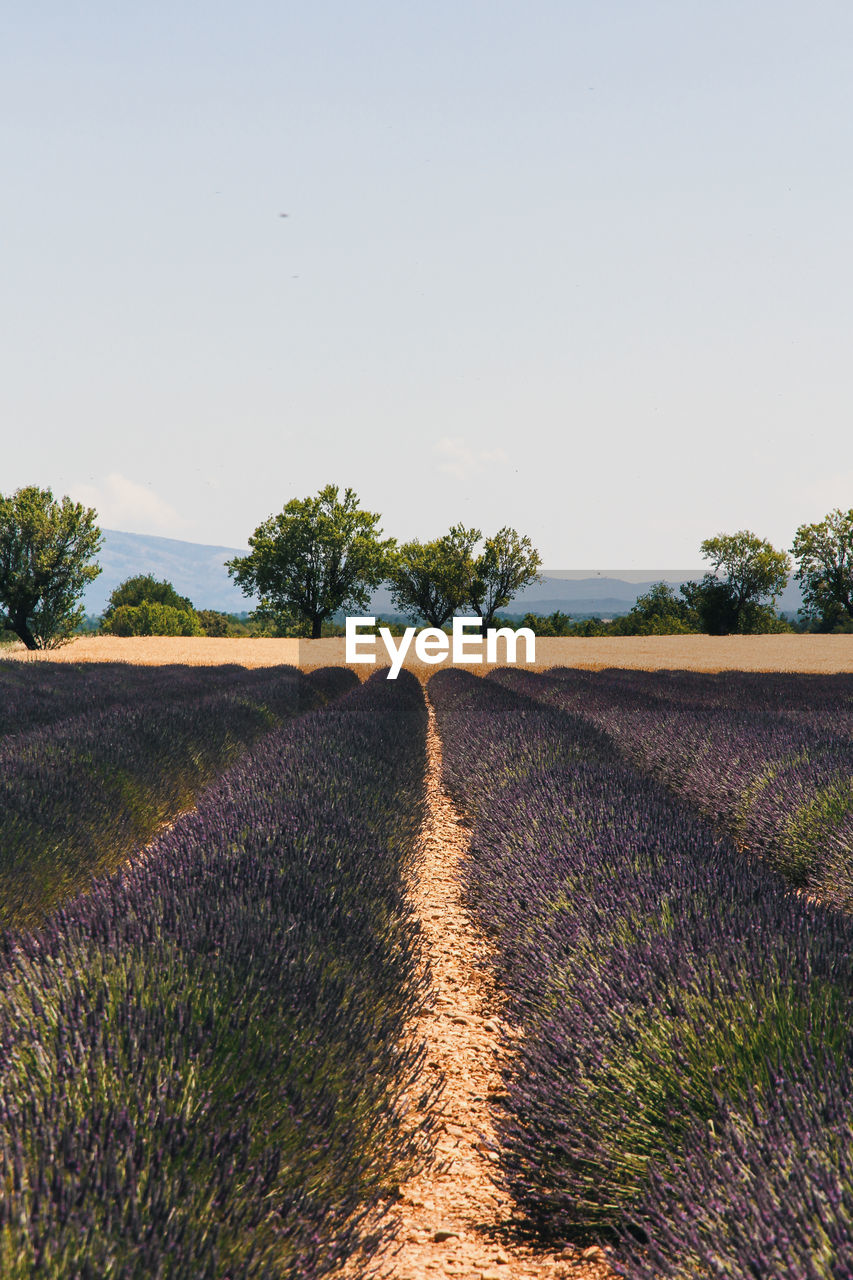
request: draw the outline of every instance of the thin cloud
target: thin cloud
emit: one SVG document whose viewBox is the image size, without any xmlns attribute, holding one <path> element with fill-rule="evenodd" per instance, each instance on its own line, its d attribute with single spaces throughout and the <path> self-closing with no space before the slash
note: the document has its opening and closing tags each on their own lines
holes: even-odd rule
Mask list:
<svg viewBox="0 0 853 1280">
<path fill-rule="evenodd" d="M 510 461 L 504 449 L 486 450 L 475 450 L 461 437 L 442 437 L 434 446 L 433 450 L 438 459 L 438 470 L 459 480 L 467 480 L 472 476 L 484 472 L 488 467 L 505 465 Z"/>
<path fill-rule="evenodd" d="M 83 484 L 75 486 L 73 498 L 98 511 L 98 525 L 104 528 L 169 537 L 180 537 L 191 523 L 155 492 L 151 486 L 135 482 L 118 473 L 111 473 L 96 484 Z"/>
</svg>

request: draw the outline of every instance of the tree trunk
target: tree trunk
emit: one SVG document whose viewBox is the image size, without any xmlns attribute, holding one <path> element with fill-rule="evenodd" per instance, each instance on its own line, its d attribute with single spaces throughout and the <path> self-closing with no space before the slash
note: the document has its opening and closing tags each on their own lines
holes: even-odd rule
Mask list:
<svg viewBox="0 0 853 1280">
<path fill-rule="evenodd" d="M 322 624 L 322 616 L 315 615 L 312 619 L 312 630 L 311 639 L 317 639 L 321 638 Z"/>
<path fill-rule="evenodd" d="M 35 638 L 32 634 L 27 624 L 26 615 L 19 614 L 10 617 L 11 628 L 23 642 L 28 650 L 37 650 L 39 646 Z"/>
</svg>

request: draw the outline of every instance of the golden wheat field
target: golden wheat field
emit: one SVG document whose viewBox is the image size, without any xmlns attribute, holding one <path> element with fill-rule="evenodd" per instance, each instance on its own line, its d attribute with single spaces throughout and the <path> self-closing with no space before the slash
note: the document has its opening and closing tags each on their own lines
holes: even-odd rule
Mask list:
<svg viewBox="0 0 853 1280">
<path fill-rule="evenodd" d="M 592 669 L 613 668 L 690 670 L 714 672 L 727 670 L 817 673 L 853 672 L 853 635 L 779 635 L 711 637 L 704 635 L 595 638 L 539 638 L 533 668 L 564 666 Z M 0 656 L 23 660 L 76 662 L 119 661 L 151 665 L 173 663 L 199 665 L 234 663 L 250 668 L 285 663 L 307 668 L 331 665 L 346 665 L 344 639 L 303 640 L 293 639 L 178 637 L 134 637 L 91 636 L 78 638 L 58 650 L 29 653 L 21 644 L 0 650 Z M 408 659 L 404 665 L 422 675 L 440 668 Z M 353 667 L 364 678 L 377 668 L 367 664 Z M 384 647 L 377 643 L 377 666 L 387 664 Z M 485 665 L 466 667 L 473 671 L 488 669 Z"/>
</svg>

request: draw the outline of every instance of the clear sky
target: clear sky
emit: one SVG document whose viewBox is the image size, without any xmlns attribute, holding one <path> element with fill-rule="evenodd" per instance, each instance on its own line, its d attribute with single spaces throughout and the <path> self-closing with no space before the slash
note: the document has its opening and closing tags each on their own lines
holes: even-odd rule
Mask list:
<svg viewBox="0 0 853 1280">
<path fill-rule="evenodd" d="M 853 503 L 853 9 L 848 0 L 716 0 L 432 0 L 421 5 L 375 0 L 149 0 L 144 4 L 40 0 L 7 7 L 0 21 L 0 493 L 34 482 L 95 505 L 105 527 L 241 547 L 261 519 L 330 482 L 352 487 L 395 537 L 435 537 L 459 520 L 489 532 L 506 523 L 530 534 L 549 568 L 696 565 L 702 538 L 747 527 L 785 548 L 798 525 Z"/>
</svg>

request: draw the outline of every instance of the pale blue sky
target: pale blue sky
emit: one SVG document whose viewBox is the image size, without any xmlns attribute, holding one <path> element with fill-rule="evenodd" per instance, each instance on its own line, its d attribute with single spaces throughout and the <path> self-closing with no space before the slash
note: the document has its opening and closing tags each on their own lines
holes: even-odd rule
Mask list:
<svg viewBox="0 0 853 1280">
<path fill-rule="evenodd" d="M 701 538 L 746 526 L 786 547 L 797 525 L 853 503 L 853 240 L 853 8 L 847 3 L 549 0 L 404 3 L 78 3 L 35 0 L 0 17 L 0 338 L 2 342 L 0 492 L 36 482 L 95 504 L 106 527 L 239 547 L 268 514 L 330 482 L 352 486 L 397 538 L 437 536 L 458 519 L 490 531 L 507 522 L 532 536 L 549 568 L 697 564 Z"/>
</svg>

